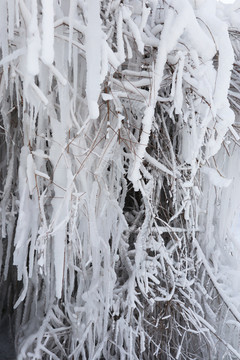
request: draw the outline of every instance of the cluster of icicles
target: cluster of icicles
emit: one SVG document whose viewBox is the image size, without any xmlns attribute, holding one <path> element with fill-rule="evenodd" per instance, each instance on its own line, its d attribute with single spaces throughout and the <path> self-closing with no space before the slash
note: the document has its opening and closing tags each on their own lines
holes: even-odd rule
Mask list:
<svg viewBox="0 0 240 360">
<path fill-rule="evenodd" d="M 234 111 L 229 106 L 228 92 L 234 61 L 234 52 L 228 30 L 228 24 L 221 12 L 223 7 L 213 0 L 105 0 L 0 0 L 1 94 L 0 142 L 1 208 L 1 234 L 0 255 L 2 291 L 7 294 L 6 301 L 0 300 L 2 312 L 10 311 L 18 360 L 57 359 L 91 360 L 96 359 L 208 359 L 213 358 L 240 359 L 238 339 L 240 315 L 230 290 L 221 284 L 221 265 L 227 280 L 231 271 L 236 271 L 237 259 L 231 257 L 232 247 L 237 246 L 231 237 L 232 220 L 239 206 L 237 182 L 240 178 L 235 166 L 238 153 L 238 137 Z M 235 96 L 235 114 L 238 110 L 238 78 L 230 92 Z M 235 20 L 239 6 L 235 4 L 228 11 L 229 19 Z M 231 330 L 222 329 L 226 322 Z M 223 198 L 225 206 L 218 206 Z"/>
</svg>

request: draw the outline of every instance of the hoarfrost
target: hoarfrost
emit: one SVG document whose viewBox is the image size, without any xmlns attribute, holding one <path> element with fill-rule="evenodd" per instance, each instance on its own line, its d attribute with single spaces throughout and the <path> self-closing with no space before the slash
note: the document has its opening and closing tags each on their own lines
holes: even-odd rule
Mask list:
<svg viewBox="0 0 240 360">
<path fill-rule="evenodd" d="M 0 254 L 0 316 L 5 319 L 5 312 L 9 313 L 19 360 L 47 358 L 60 359 L 131 359 L 174 358 L 231 359 L 240 358 L 239 350 L 239 215 L 240 209 L 239 174 L 239 68 L 240 36 L 238 16 L 239 1 L 228 7 L 213 0 L 148 0 L 99 1 L 87 0 L 58 1 L 54 0 L 0 0 L 0 94 L 0 161 L 1 231 Z"/>
</svg>

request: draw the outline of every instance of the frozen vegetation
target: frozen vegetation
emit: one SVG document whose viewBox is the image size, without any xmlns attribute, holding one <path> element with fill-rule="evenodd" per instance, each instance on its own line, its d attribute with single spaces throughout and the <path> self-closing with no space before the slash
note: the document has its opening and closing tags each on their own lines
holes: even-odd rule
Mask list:
<svg viewBox="0 0 240 360">
<path fill-rule="evenodd" d="M 0 0 L 0 221 L 1 227 L 0 262 L 0 359 L 5 360 L 14 358 L 13 339 L 18 360 L 154 360 L 235 360 L 240 358 L 240 119 L 240 0 L 229 6 L 210 0 Z"/>
</svg>

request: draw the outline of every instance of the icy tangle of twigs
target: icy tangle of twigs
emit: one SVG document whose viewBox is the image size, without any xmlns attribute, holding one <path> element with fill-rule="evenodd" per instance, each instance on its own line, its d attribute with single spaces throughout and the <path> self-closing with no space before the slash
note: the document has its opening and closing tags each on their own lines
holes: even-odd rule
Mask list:
<svg viewBox="0 0 240 360">
<path fill-rule="evenodd" d="M 240 83 L 239 38 L 238 20 L 240 3 L 227 7 L 212 0 L 104 0 L 38 0 L 2 0 L 0 5 L 1 91 L 0 143 L 1 241 L 0 246 L 1 292 L 0 309 L 3 317 L 9 314 L 18 360 L 57 359 L 85 360 L 138 359 L 240 359 L 239 328 L 239 262 L 240 248 L 237 233 L 240 203 L 239 138 Z"/>
</svg>

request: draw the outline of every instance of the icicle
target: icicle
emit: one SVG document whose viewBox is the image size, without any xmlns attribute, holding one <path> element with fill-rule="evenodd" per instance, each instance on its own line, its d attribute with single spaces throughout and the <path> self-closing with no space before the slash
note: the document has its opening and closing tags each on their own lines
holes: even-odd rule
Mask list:
<svg viewBox="0 0 240 360">
<path fill-rule="evenodd" d="M 0 0 L 0 10 L 1 8 L 0 15 L 0 38 L 1 54 L 2 58 L 6 58 L 4 57 L 8 56 L 8 39 L 7 35 L 8 31 L 7 17 L 7 13 L 6 0 Z M 7 88 L 8 80 L 8 68 L 7 64 L 4 64 L 3 69 L 3 73 L 6 86 Z"/>
<path fill-rule="evenodd" d="M 90 118 L 95 119 L 99 116 L 99 111 L 97 102 L 100 92 L 100 84 L 101 62 L 101 55 L 102 35 L 100 13 L 100 0 L 88 0 L 88 20 L 86 32 L 86 50 L 87 72 L 87 76 L 86 91 Z"/>
<path fill-rule="evenodd" d="M 184 55 L 181 53 L 179 53 L 178 67 L 177 78 L 176 87 L 176 91 L 174 99 L 175 110 L 176 114 L 181 114 L 182 107 L 183 101 L 183 97 L 182 80 L 183 76 L 184 60 Z"/>
<path fill-rule="evenodd" d="M 129 27 L 131 30 L 138 47 L 139 52 L 143 54 L 144 48 L 144 44 L 141 38 L 141 35 L 139 30 L 137 26 L 131 17 L 131 12 L 128 7 L 123 6 L 122 9 L 123 19 L 128 23 Z"/>
<path fill-rule="evenodd" d="M 68 60 L 70 66 L 72 63 L 72 52 L 73 34 L 73 23 L 72 21 L 74 20 L 76 11 L 77 11 L 76 2 L 76 0 L 71 0 L 70 2 L 69 17 L 70 21 L 69 22 L 69 43 Z"/>
<path fill-rule="evenodd" d="M 123 40 L 123 31 L 122 27 L 123 23 L 123 18 L 121 9 L 120 9 L 118 17 L 117 28 L 117 37 L 118 53 L 118 57 L 120 62 L 122 63 L 125 59 L 124 43 Z"/>
<path fill-rule="evenodd" d="M 8 7 L 8 35 L 10 40 L 13 40 L 14 38 L 14 29 L 15 11 L 15 7 L 14 0 L 9 0 L 7 1 Z"/>
<path fill-rule="evenodd" d="M 42 19 L 42 58 L 44 62 L 45 63 L 49 65 L 53 63 L 54 57 L 54 17 L 53 0 L 42 0 L 42 10 L 43 14 Z"/>
<path fill-rule="evenodd" d="M 69 200 L 69 192 L 66 193 L 67 183 L 67 171 L 64 156 L 61 152 L 65 145 L 66 138 L 65 137 L 65 123 L 59 123 L 58 120 L 52 118 L 51 121 L 52 132 L 54 138 L 58 138 L 58 143 L 53 143 L 50 150 L 49 158 L 54 168 L 53 177 L 55 195 L 51 203 L 53 208 L 52 215 L 53 239 L 54 262 L 55 274 L 55 289 L 57 298 L 61 298 L 62 292 L 64 268 L 65 249 L 66 231 L 66 224 L 68 220 L 68 209 L 66 205 Z M 68 191 L 72 191 L 70 187 Z"/>
<path fill-rule="evenodd" d="M 35 166 L 34 161 L 31 153 L 27 157 L 27 174 L 29 190 L 30 195 L 34 194 L 33 193 L 34 188 L 36 187 L 35 172 Z"/>
<path fill-rule="evenodd" d="M 7 201 L 10 195 L 11 187 L 13 179 L 14 169 L 14 157 L 12 156 L 8 165 L 8 170 L 2 198 L 1 207 L 2 227 L 2 237 L 5 238 L 6 236 L 6 207 Z"/>
<path fill-rule="evenodd" d="M 26 24 L 27 30 L 27 62 L 26 67 L 27 73 L 33 76 L 39 74 L 39 63 L 38 59 L 41 46 L 40 38 L 38 26 L 37 11 L 37 4 L 36 0 L 32 0 L 31 4 L 32 14 L 28 9 L 25 4 L 23 0 L 19 0 L 20 10 L 21 8 L 22 15 Z"/>
<path fill-rule="evenodd" d="M 21 293 L 21 294 L 18 299 L 14 305 L 14 309 L 18 309 L 17 308 L 21 302 L 25 299 L 27 293 L 28 287 L 28 281 L 29 283 L 28 275 L 26 267 L 24 267 L 23 272 L 23 289 Z"/>
</svg>

